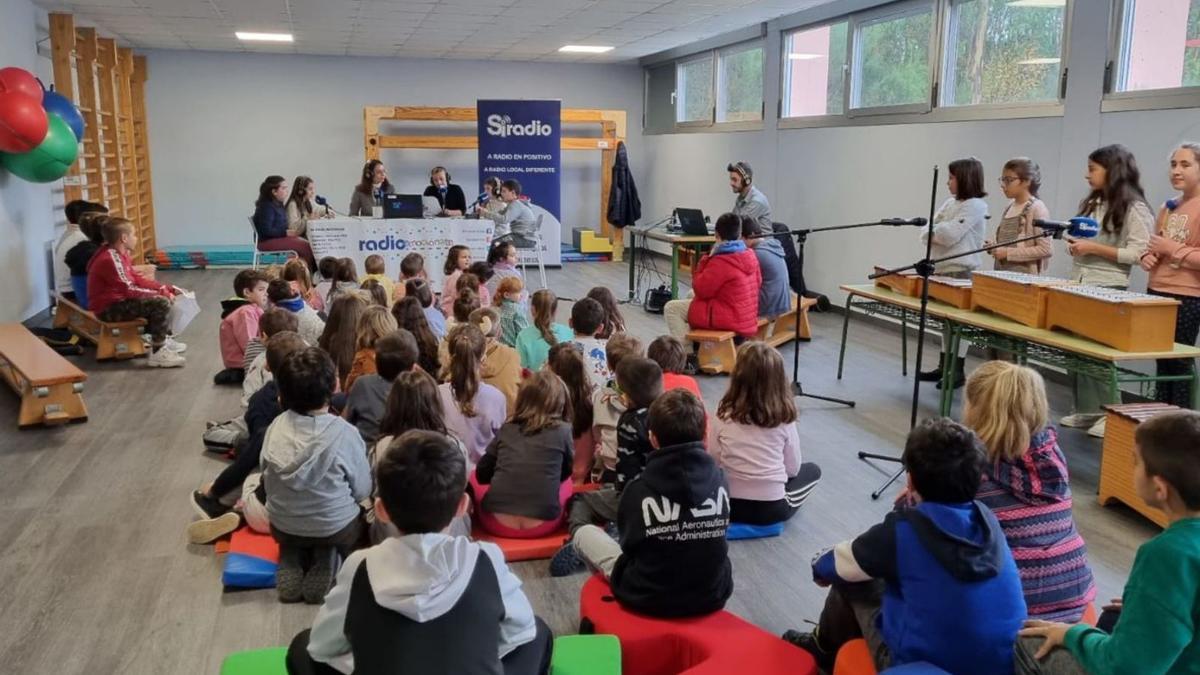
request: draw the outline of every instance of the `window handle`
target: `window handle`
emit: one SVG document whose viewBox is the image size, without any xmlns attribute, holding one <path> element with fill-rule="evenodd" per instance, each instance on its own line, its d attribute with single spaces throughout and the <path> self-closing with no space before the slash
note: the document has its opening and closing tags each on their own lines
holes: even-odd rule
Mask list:
<svg viewBox="0 0 1200 675">
<path fill-rule="evenodd" d="M 1059 100 L 1065 100 L 1067 93 L 1068 78 L 1069 72 L 1069 68 L 1064 67 L 1060 76 Z M 1106 75 L 1106 81 L 1107 79 L 1107 73 Z"/>
</svg>

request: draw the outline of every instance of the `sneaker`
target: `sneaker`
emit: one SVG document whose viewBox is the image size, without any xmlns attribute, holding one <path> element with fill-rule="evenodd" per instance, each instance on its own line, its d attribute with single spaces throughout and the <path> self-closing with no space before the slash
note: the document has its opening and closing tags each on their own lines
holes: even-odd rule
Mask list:
<svg viewBox="0 0 1200 675">
<path fill-rule="evenodd" d="M 1076 428 L 1090 428 L 1104 417 L 1100 414 L 1094 414 L 1074 413 L 1060 418 L 1060 424 L 1065 427 Z"/>
<path fill-rule="evenodd" d="M 304 601 L 308 604 L 322 604 L 325 596 L 333 584 L 337 553 L 335 549 L 330 547 L 313 550 L 313 563 L 309 569 L 304 575 L 302 585 L 302 593 Z"/>
<path fill-rule="evenodd" d="M 1106 418 L 1103 417 L 1088 429 L 1087 434 L 1092 437 L 1104 439 L 1106 428 Z"/>
<path fill-rule="evenodd" d="M 552 577 L 565 577 L 584 570 L 586 566 L 573 543 L 568 541 L 555 553 L 551 559 L 549 566 L 549 572 Z"/>
<path fill-rule="evenodd" d="M 301 551 L 291 546 L 280 546 L 280 557 L 276 574 L 276 588 L 280 602 L 285 603 L 296 603 L 303 599 L 303 584 L 305 576 L 301 563 Z"/>
<path fill-rule="evenodd" d="M 215 385 L 241 385 L 244 379 L 244 371 L 239 369 L 227 368 L 217 373 L 212 380 Z"/>
<path fill-rule="evenodd" d="M 180 356 L 175 352 L 165 347 L 161 347 L 156 351 L 151 352 L 148 356 L 146 362 L 147 367 L 166 368 L 182 367 L 185 363 L 184 357 Z"/>
<path fill-rule="evenodd" d="M 917 380 L 924 382 L 940 382 L 942 378 L 942 372 L 940 368 L 928 371 L 922 371 L 918 373 Z"/>
<path fill-rule="evenodd" d="M 187 349 L 187 345 L 174 339 L 172 336 L 168 336 L 166 341 L 164 347 L 178 354 L 184 353 Z"/>
<path fill-rule="evenodd" d="M 816 661 L 821 670 L 832 673 L 834 667 L 835 655 L 827 652 L 821 648 L 814 632 L 802 632 L 795 630 L 788 630 L 782 635 L 782 639 L 808 652 Z"/>
<path fill-rule="evenodd" d="M 241 523 L 241 519 L 238 514 L 231 511 L 214 518 L 194 521 L 187 528 L 188 543 L 200 545 L 212 543 L 218 539 L 237 530 Z"/>
<path fill-rule="evenodd" d="M 231 510 L 217 499 L 201 491 L 193 491 L 191 499 L 191 503 L 194 511 L 203 519 L 215 519 Z"/>
</svg>

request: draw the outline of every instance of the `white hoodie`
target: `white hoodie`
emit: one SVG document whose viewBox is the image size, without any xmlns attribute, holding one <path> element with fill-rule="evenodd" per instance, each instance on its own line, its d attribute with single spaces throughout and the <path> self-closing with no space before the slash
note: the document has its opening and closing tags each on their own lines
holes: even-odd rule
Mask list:
<svg viewBox="0 0 1200 675">
<path fill-rule="evenodd" d="M 351 647 L 344 634 L 344 627 L 353 580 L 360 564 L 367 564 L 376 603 L 417 622 L 431 621 L 449 612 L 467 589 L 482 547 L 495 568 L 505 612 L 500 628 L 499 658 L 503 658 L 514 649 L 533 640 L 536 633 L 533 609 L 521 588 L 521 582 L 509 569 L 499 548 L 493 544 L 441 533 L 426 533 L 389 538 L 375 546 L 355 552 L 348 557 L 317 615 L 310 636 L 308 651 L 312 658 L 348 675 L 355 670 Z"/>
</svg>

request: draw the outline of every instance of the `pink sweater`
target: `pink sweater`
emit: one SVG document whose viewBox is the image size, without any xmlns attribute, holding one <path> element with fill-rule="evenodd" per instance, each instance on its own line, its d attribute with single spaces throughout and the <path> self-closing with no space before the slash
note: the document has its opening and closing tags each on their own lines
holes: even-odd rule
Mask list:
<svg viewBox="0 0 1200 675">
<path fill-rule="evenodd" d="M 761 501 L 774 501 L 785 498 L 785 482 L 800 471 L 801 456 L 798 432 L 795 423 L 766 428 L 741 424 L 712 415 L 707 439 L 709 451 L 726 475 L 731 498 Z"/>
<path fill-rule="evenodd" d="M 264 312 L 263 308 L 253 304 L 247 304 L 235 310 L 222 320 L 219 329 L 219 344 L 223 362 L 225 368 L 242 368 L 246 346 L 253 339 L 259 336 L 259 322 Z"/>
<path fill-rule="evenodd" d="M 1174 211 L 1168 211 L 1165 207 L 1160 211 L 1154 232 L 1170 241 L 1171 250 L 1168 255 L 1159 256 L 1159 262 L 1150 272 L 1148 287 L 1156 291 L 1192 297 L 1200 296 L 1200 271 L 1181 267 L 1182 261 L 1186 258 L 1189 264 L 1200 264 L 1200 233 L 1200 199 L 1192 199 L 1179 205 Z"/>
</svg>

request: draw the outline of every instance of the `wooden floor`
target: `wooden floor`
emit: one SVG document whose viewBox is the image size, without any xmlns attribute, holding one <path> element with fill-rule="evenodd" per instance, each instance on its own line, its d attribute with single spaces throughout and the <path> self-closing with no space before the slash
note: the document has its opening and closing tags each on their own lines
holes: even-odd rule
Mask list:
<svg viewBox="0 0 1200 675">
<path fill-rule="evenodd" d="M 223 468 L 220 460 L 202 452 L 201 435 L 205 421 L 238 415 L 240 390 L 210 384 L 220 365 L 217 343 L 218 302 L 231 293 L 232 270 L 161 273 L 162 278 L 197 291 L 205 310 L 181 338 L 189 344 L 185 369 L 148 370 L 138 363 L 96 364 L 90 353 L 76 360 L 90 375 L 84 393 L 92 417 L 88 423 L 50 430 L 16 431 L 17 397 L 0 393 L 0 448 L 0 666 L 2 673 L 217 673 L 222 658 L 231 651 L 283 644 L 312 621 L 315 607 L 278 604 L 273 590 L 221 593 L 219 560 L 210 546 L 188 546 L 183 529 L 193 517 L 188 494 Z M 895 465 L 876 467 L 856 460 L 857 450 L 897 453 L 908 427 L 911 380 L 900 375 L 898 333 L 862 321 L 852 325 L 845 380 L 835 380 L 841 317 L 835 314 L 813 314 L 814 340 L 800 347 L 802 381 L 809 392 L 857 400 L 856 409 L 801 398 L 800 430 L 804 459 L 821 464 L 823 481 L 780 538 L 731 544 L 736 587 L 728 608 L 773 633 L 816 619 L 825 593 L 810 582 L 809 562 L 815 553 L 878 522 L 891 506 L 888 495 L 876 503 L 868 497 Z M 1080 432 L 1066 429 L 1061 436 L 1072 471 L 1076 519 L 1087 544 L 1103 599 L 1119 594 L 1138 546 L 1158 530 L 1123 507 L 1101 508 L 1095 503 L 1100 444 Z M 585 576 L 551 579 L 544 561 L 515 565 L 535 609 L 558 634 L 576 631 L 578 591 Z M 586 262 L 550 272 L 551 284 L 561 296 L 580 297 L 592 286 L 604 284 L 623 296 L 627 277 L 624 265 Z M 631 330 L 646 341 L 666 331 L 661 318 L 629 306 L 624 311 Z M 700 378 L 710 411 L 726 387 L 724 377 Z M 1056 415 L 1067 409 L 1069 392 L 1052 385 L 1051 396 Z M 935 414 L 938 396 L 931 387 L 922 396 L 922 416 Z M 783 347 L 784 357 L 791 364 L 792 347 Z"/>
</svg>

